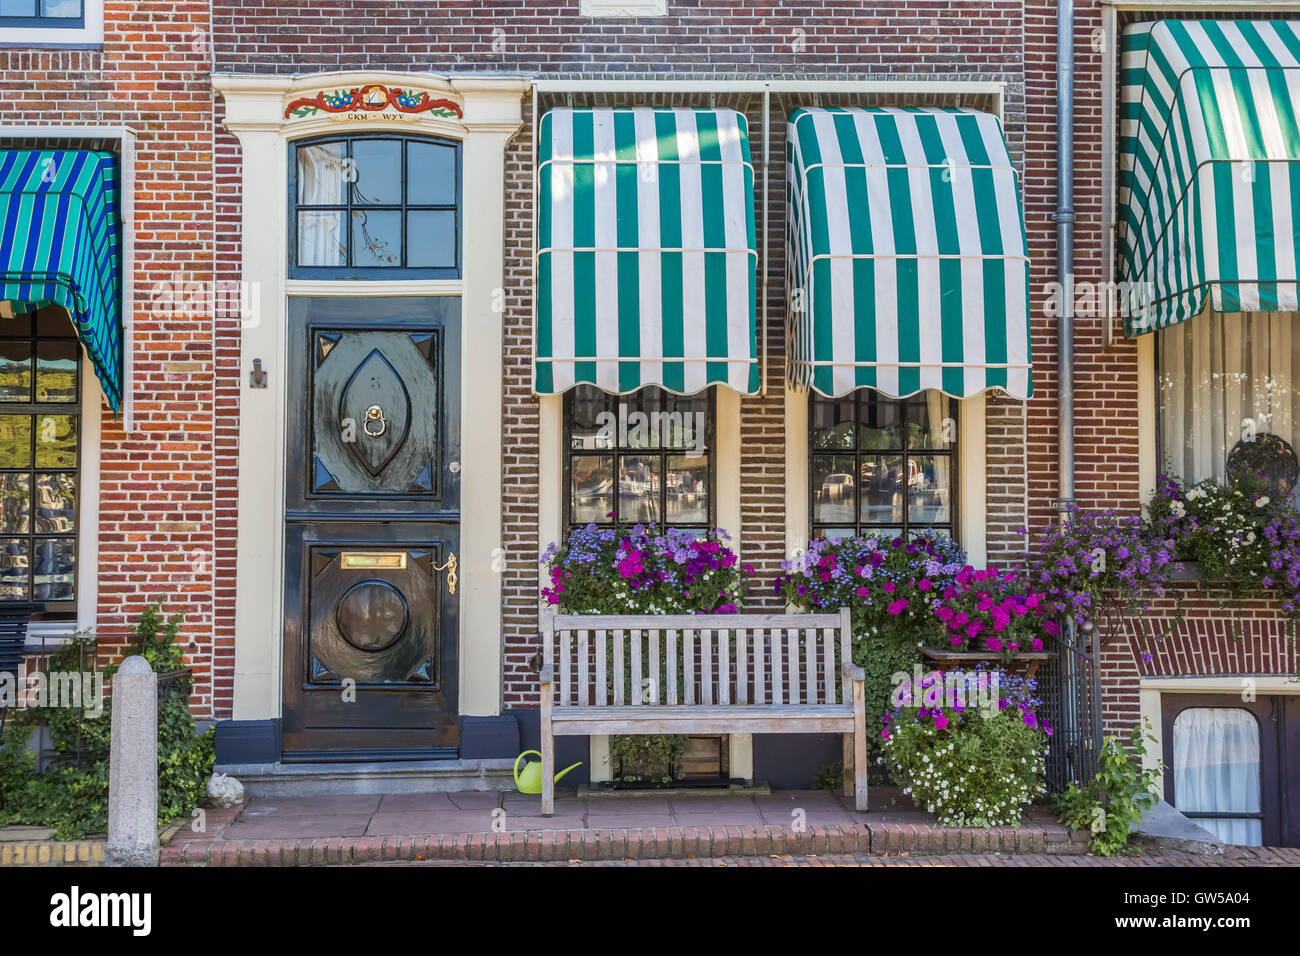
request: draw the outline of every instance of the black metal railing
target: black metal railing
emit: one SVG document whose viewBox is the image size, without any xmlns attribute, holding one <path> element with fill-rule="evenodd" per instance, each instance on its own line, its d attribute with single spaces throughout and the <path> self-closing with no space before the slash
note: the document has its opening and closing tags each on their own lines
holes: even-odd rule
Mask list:
<svg viewBox="0 0 1300 956">
<path fill-rule="evenodd" d="M 83 765 L 106 758 L 106 733 L 86 734 L 99 707 L 104 706 L 108 691 L 95 642 L 85 637 L 34 635 L 29 630 L 30 609 L 6 608 L 0 612 L 0 674 L 10 675 L 5 685 L 11 690 L 0 703 L 0 735 L 8 724 L 17 720 L 26 731 L 18 738 L 0 736 L 0 746 L 13 745 L 26 746 L 36 752 L 39 771 L 55 765 Z"/>
<path fill-rule="evenodd" d="M 1096 762 L 1102 742 L 1101 684 L 1096 632 L 1090 629 L 1086 632 L 1072 626 L 1072 622 L 1062 628 L 1061 634 L 1047 646 L 1057 653 L 1038 670 L 1038 692 L 1053 730 L 1049 740 L 1047 760 L 1047 780 L 1049 788 L 1055 792 L 1064 791 L 1071 782 L 1081 786 L 1091 781 L 1097 770 Z"/>
</svg>

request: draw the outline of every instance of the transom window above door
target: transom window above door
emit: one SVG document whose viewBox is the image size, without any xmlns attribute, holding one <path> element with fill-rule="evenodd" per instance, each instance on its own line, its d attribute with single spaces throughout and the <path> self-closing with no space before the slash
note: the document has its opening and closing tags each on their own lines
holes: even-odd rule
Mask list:
<svg viewBox="0 0 1300 956">
<path fill-rule="evenodd" d="M 459 144 L 453 141 L 379 134 L 303 141 L 291 150 L 289 273 L 293 278 L 366 279 L 403 278 L 457 278 L 460 274 L 460 227 L 461 165 Z"/>
</svg>

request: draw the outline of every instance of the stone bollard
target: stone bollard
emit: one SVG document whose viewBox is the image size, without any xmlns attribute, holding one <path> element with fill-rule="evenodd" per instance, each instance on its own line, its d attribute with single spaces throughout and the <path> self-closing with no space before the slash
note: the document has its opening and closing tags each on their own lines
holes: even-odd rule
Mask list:
<svg viewBox="0 0 1300 956">
<path fill-rule="evenodd" d="M 108 840 L 105 849 L 105 864 L 112 866 L 156 866 L 159 858 L 157 815 L 158 734 L 157 723 L 157 677 L 142 656 L 131 656 L 125 660 L 112 681 L 112 700 Z"/>
</svg>

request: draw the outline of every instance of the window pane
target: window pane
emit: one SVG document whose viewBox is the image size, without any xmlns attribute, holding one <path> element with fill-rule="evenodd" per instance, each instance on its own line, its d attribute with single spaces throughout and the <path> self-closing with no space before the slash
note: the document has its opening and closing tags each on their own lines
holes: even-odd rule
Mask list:
<svg viewBox="0 0 1300 956">
<path fill-rule="evenodd" d="M 353 265 L 359 267 L 397 267 L 401 265 L 401 211 L 361 211 L 353 210 L 352 215 L 352 239 Z"/>
<path fill-rule="evenodd" d="M 709 517 L 708 505 L 709 461 L 705 456 L 692 457 L 675 455 L 668 457 L 666 477 L 667 513 L 667 523 L 671 525 L 680 524 L 707 524 Z"/>
<path fill-rule="evenodd" d="M 76 18 L 82 15 L 82 0 L 42 0 L 42 15 L 47 17 L 62 18 Z"/>
<path fill-rule="evenodd" d="M 72 340 L 41 340 L 37 346 L 37 376 L 36 401 L 50 403 L 73 402 L 77 400 L 76 373 L 79 356 L 79 342 Z"/>
<path fill-rule="evenodd" d="M 306 205 L 345 205 L 347 200 L 347 181 L 351 176 L 352 165 L 346 159 L 346 142 L 331 142 L 299 146 L 297 152 L 298 203 Z"/>
<path fill-rule="evenodd" d="M 897 455 L 884 456 L 864 456 L 860 480 L 862 485 L 861 520 L 865 523 L 901 523 L 903 519 L 905 487 L 902 457 Z"/>
<path fill-rule="evenodd" d="M 613 457 L 609 455 L 578 455 L 570 457 L 571 495 L 570 519 L 574 524 L 601 523 L 610 523 L 614 504 L 613 497 Z"/>
<path fill-rule="evenodd" d="M 352 199 L 354 205 L 400 205 L 402 184 L 401 165 L 401 152 L 402 144 L 400 140 L 358 139 L 352 142 L 352 156 L 355 166 L 355 180 L 352 185 Z"/>
<path fill-rule="evenodd" d="M 0 415 L 0 468 L 22 468 L 31 466 L 31 417 L 27 415 Z"/>
<path fill-rule="evenodd" d="M 31 346 L 29 341 L 0 340 L 0 402 L 30 401 L 32 380 L 31 363 Z"/>
<path fill-rule="evenodd" d="M 956 437 L 954 431 L 955 421 L 952 417 L 951 399 L 941 392 L 927 391 L 921 395 L 910 398 L 906 405 L 907 439 L 909 448 L 947 448 Z"/>
<path fill-rule="evenodd" d="M 656 456 L 620 456 L 618 473 L 619 519 L 626 523 L 646 523 L 663 521 L 659 511 L 659 499 L 661 484 L 660 465 L 661 459 Z"/>
<path fill-rule="evenodd" d="M 454 268 L 456 264 L 456 213 L 452 210 L 437 211 L 411 211 L 407 213 L 407 263 L 408 267 Z"/>
<path fill-rule="evenodd" d="M 825 528 L 821 529 L 814 535 L 827 539 L 853 538 L 856 533 L 855 528 L 851 527 L 843 528 Z"/>
<path fill-rule="evenodd" d="M 1173 761 L 1175 808 L 1184 812 L 1259 812 L 1261 808 L 1259 724 L 1253 714 L 1241 708 L 1188 708 L 1178 714 L 1173 725 Z M 1248 845 L 1258 845 L 1261 835 L 1259 827 L 1245 825 L 1259 821 L 1241 820 L 1218 821 L 1197 819 L 1229 842 L 1244 842 Z M 1210 827 L 1211 823 L 1224 825 Z"/>
<path fill-rule="evenodd" d="M 299 266 L 328 266 L 335 267 L 347 265 L 347 248 L 343 225 L 345 212 L 339 211 L 307 211 L 298 213 L 297 256 Z"/>
<path fill-rule="evenodd" d="M 862 399 L 859 438 L 860 447 L 865 450 L 886 450 L 901 449 L 903 440 L 900 418 L 901 403 L 894 399 L 885 398 L 872 391 L 868 391 Z"/>
<path fill-rule="evenodd" d="M 854 416 L 855 400 L 851 398 L 835 400 L 814 397 L 810 408 L 811 418 L 812 446 L 816 449 L 835 449 L 852 450 L 854 446 Z"/>
<path fill-rule="evenodd" d="M 0 543 L 0 599 L 15 600 L 26 600 L 28 596 L 28 575 L 29 565 L 26 539 L 2 539 Z"/>
<path fill-rule="evenodd" d="M 70 533 L 76 531 L 76 475 L 67 473 L 51 474 L 38 473 L 36 480 L 35 509 L 36 513 L 35 529 L 36 533 Z"/>
<path fill-rule="evenodd" d="M 856 497 L 855 457 L 849 456 L 815 455 L 813 464 L 812 487 L 814 498 L 814 520 L 819 523 L 836 523 L 851 522 L 855 520 Z"/>
<path fill-rule="evenodd" d="M 36 467 L 41 468 L 75 468 L 77 464 L 77 420 L 75 416 L 63 415 L 41 415 L 37 420 Z"/>
<path fill-rule="evenodd" d="M 947 456 L 915 455 L 908 459 L 908 522 L 927 523 L 947 523 L 951 521 L 951 458 Z"/>
<path fill-rule="evenodd" d="M 28 474 L 9 473 L 0 475 L 0 531 L 8 534 L 29 532 L 30 496 L 30 480 Z"/>
<path fill-rule="evenodd" d="M 613 450 L 618 438 L 617 424 L 612 417 L 611 409 L 614 399 L 607 393 L 588 385 L 579 385 L 572 392 L 568 404 L 570 432 L 570 447 L 574 449 L 599 450 Z"/>
<path fill-rule="evenodd" d="M 36 16 L 36 0 L 0 0 L 0 16 Z"/>
<path fill-rule="evenodd" d="M 34 551 L 33 586 L 33 600 L 42 601 L 71 600 L 74 596 L 75 540 L 68 538 L 53 539 L 36 539 Z"/>
<path fill-rule="evenodd" d="M 410 142 L 408 146 L 408 170 L 407 203 L 413 205 L 455 205 L 457 193 L 456 172 L 456 149 L 452 146 L 428 143 Z"/>
</svg>

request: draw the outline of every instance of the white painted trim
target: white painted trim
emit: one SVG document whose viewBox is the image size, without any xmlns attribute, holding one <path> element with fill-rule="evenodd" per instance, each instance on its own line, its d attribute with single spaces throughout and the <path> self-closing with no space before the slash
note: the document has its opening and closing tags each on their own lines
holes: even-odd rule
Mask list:
<svg viewBox="0 0 1300 956">
<path fill-rule="evenodd" d="M 728 387 L 719 385 L 715 387 L 714 457 L 716 502 L 714 510 L 717 527 L 728 532 L 732 538 L 732 548 L 743 558 L 741 489 L 741 396 Z"/>
<path fill-rule="evenodd" d="M 667 15 L 667 0 L 580 0 L 580 16 L 596 18 L 637 18 L 660 17 Z"/>
<path fill-rule="evenodd" d="M 1197 694 L 1221 694 L 1227 696 L 1240 696 L 1243 691 L 1243 680 L 1253 680 L 1253 689 L 1255 697 L 1300 694 L 1300 678 L 1293 676 L 1259 675 L 1230 676 L 1143 678 L 1139 684 L 1139 699 L 1140 721 L 1155 742 L 1148 742 L 1143 755 L 1143 769 L 1151 769 L 1161 762 L 1163 755 L 1163 729 L 1161 695 L 1174 693 Z M 1163 793 L 1163 774 L 1157 784 Z"/>
<path fill-rule="evenodd" d="M 114 139 L 118 141 L 121 173 L 122 259 L 121 319 L 123 327 L 122 414 L 124 431 L 129 435 L 134 433 L 134 369 L 135 259 L 134 250 L 135 132 L 131 127 L 120 125 L 56 124 L 0 124 L 0 140 L 14 138 L 82 139 L 87 138 Z"/>
<path fill-rule="evenodd" d="M 83 352 L 81 366 L 81 441 L 79 469 L 79 495 L 77 521 L 77 615 L 76 630 L 92 631 L 97 627 L 98 610 L 100 486 L 101 472 L 101 433 L 104 398 L 93 364 Z"/>
<path fill-rule="evenodd" d="M 1140 501 L 1145 506 L 1154 496 L 1161 451 L 1157 446 L 1157 427 L 1158 413 L 1155 333 L 1139 336 L 1136 340 L 1138 422 L 1138 470 Z"/>
<path fill-rule="evenodd" d="M 81 47 L 102 45 L 104 38 L 104 0 L 85 0 L 84 13 L 84 25 L 80 28 L 53 28 L 33 27 L 0 29 L 0 46 L 30 45 L 44 47 Z"/>
<path fill-rule="evenodd" d="M 987 460 L 986 395 L 983 393 L 958 401 L 958 435 L 957 462 L 959 497 L 957 504 L 959 541 L 966 553 L 968 562 L 978 569 L 987 565 Z"/>
<path fill-rule="evenodd" d="M 492 716 L 501 712 L 502 678 L 501 577 L 498 573 L 501 537 L 502 368 L 484 357 L 501 356 L 505 146 L 522 126 L 520 103 L 528 82 L 514 77 L 449 77 L 423 73 L 341 72 L 292 77 L 261 75 L 213 75 L 213 86 L 226 99 L 226 127 L 239 138 L 243 152 L 242 277 L 260 298 L 260 320 L 244 329 L 242 337 L 234 719 L 266 719 L 280 716 L 283 609 L 284 453 L 287 424 L 287 305 L 291 295 L 460 295 L 462 321 L 460 619 L 460 714 Z M 304 136 L 356 128 L 325 117 L 284 117 L 289 101 L 305 92 L 367 84 L 421 88 L 461 102 L 465 120 L 370 114 L 363 128 L 446 136 L 462 142 L 464 220 L 462 279 L 453 281 L 323 282 L 287 278 L 287 144 Z M 250 391 L 242 387 L 256 357 L 271 377 L 271 388 Z"/>
<path fill-rule="evenodd" d="M 792 558 L 808 547 L 811 533 L 809 509 L 809 435 L 808 428 L 811 393 L 794 386 L 783 376 L 785 396 L 785 445 L 784 454 L 785 476 L 786 558 Z"/>
<path fill-rule="evenodd" d="M 284 292 L 291 297 L 331 296 L 337 297 L 463 296 L 464 286 L 463 280 L 429 280 L 377 281 L 286 279 Z"/>
</svg>

